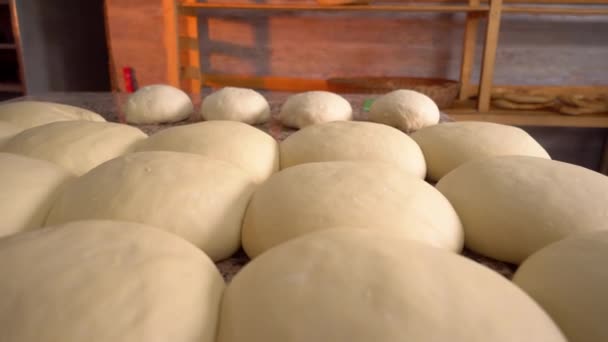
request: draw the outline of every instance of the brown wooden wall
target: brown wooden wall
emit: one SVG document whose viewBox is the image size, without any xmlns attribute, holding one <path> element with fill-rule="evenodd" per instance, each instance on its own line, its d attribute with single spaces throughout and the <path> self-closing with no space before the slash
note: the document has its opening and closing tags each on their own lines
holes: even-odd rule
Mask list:
<svg viewBox="0 0 608 342">
<path fill-rule="evenodd" d="M 199 32 L 203 73 L 215 72 L 285 76 L 320 77 L 362 75 L 388 75 L 457 78 L 460 59 L 464 16 L 459 14 L 349 13 L 278 12 L 264 13 L 248 11 L 216 10 L 202 13 L 199 18 Z M 497 84 L 608 84 L 608 17 L 577 17 L 508 15 L 502 23 L 495 78 Z M 167 82 L 162 0 L 106 0 L 109 43 L 119 86 L 123 90 L 121 70 L 124 65 L 135 68 L 139 85 Z"/>
</svg>

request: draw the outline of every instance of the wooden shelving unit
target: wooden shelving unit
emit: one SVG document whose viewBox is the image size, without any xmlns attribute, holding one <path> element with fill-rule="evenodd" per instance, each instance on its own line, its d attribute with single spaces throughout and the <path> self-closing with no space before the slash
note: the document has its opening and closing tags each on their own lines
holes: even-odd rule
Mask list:
<svg viewBox="0 0 608 342">
<path fill-rule="evenodd" d="M 0 100 L 23 95 L 25 92 L 25 87 L 23 81 L 21 52 L 19 44 L 19 28 L 16 22 L 16 13 L 14 0 L 0 0 Z"/>
<path fill-rule="evenodd" d="M 217 75 L 207 75 L 200 69 L 197 24 L 197 14 L 204 10 L 221 9 L 235 9 L 269 11 L 380 11 L 458 13 L 467 13 L 463 41 L 463 52 L 460 76 L 461 90 L 457 104 L 446 112 L 458 120 L 482 120 L 517 125 L 545 126 L 594 127 L 608 127 L 608 113 L 576 116 L 570 116 L 548 111 L 536 111 L 507 110 L 491 107 L 491 94 L 499 88 L 523 89 L 554 94 L 566 94 L 574 92 L 587 95 L 598 94 L 608 94 L 608 86 L 568 86 L 564 87 L 546 86 L 498 86 L 493 84 L 496 52 L 503 13 L 510 14 L 553 15 L 579 16 L 584 15 L 608 15 L 608 0 L 504 0 L 461 0 L 438 0 L 439 3 L 411 3 L 384 5 L 379 4 L 338 6 L 329 6 L 307 3 L 282 3 L 278 4 L 248 3 L 198 3 L 192 0 L 164 0 L 166 39 L 168 43 L 167 58 L 169 66 L 168 77 L 171 84 L 193 92 L 200 92 L 201 86 L 217 80 Z M 479 80 L 472 82 L 471 77 L 473 71 L 478 28 L 481 19 L 487 20 L 482 55 L 481 72 Z M 280 78 L 250 77 L 247 84 L 280 88 Z"/>
</svg>

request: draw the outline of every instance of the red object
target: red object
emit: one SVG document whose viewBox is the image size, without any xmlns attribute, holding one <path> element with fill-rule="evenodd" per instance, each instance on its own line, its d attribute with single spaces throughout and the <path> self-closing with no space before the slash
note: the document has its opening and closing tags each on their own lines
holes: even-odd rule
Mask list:
<svg viewBox="0 0 608 342">
<path fill-rule="evenodd" d="M 133 69 L 130 67 L 123 67 L 123 76 L 125 85 L 125 89 L 127 93 L 131 93 L 135 91 L 133 81 Z"/>
</svg>

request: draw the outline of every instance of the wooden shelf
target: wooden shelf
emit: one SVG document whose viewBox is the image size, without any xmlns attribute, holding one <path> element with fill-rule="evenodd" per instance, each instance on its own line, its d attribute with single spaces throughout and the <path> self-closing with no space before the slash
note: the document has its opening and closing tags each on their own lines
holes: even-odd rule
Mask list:
<svg viewBox="0 0 608 342">
<path fill-rule="evenodd" d="M 192 14 L 197 10 L 202 9 L 236 9 L 259 10 L 283 10 L 290 11 L 295 10 L 318 11 L 390 11 L 413 12 L 489 12 L 489 7 L 485 5 L 481 6 L 457 5 L 417 5 L 413 4 L 409 5 L 320 5 L 314 4 L 292 4 L 288 3 L 280 4 L 233 3 L 183 3 L 179 6 L 182 12 Z"/>
<path fill-rule="evenodd" d="M 16 50 L 16 44 L 2 43 L 0 43 L 0 50 Z"/>
<path fill-rule="evenodd" d="M 537 6 L 504 6 L 502 11 L 506 13 L 531 14 L 536 14 L 540 15 L 544 14 L 549 15 L 608 15 L 608 7 L 585 8 L 575 7 L 559 7 Z"/>
<path fill-rule="evenodd" d="M 4 83 L 0 82 L 0 92 L 23 92 L 23 87 L 21 84 L 17 83 Z"/>
<path fill-rule="evenodd" d="M 608 128 L 608 113 L 570 116 L 571 115 L 563 115 L 556 112 L 545 110 L 509 110 L 497 108 L 492 108 L 487 112 L 479 112 L 474 109 L 475 105 L 474 100 L 456 102 L 453 108 L 444 110 L 444 112 L 457 121 L 465 121 L 469 120 L 480 121 L 485 121 L 504 124 L 520 126 L 541 126 L 564 127 L 585 127 Z"/>
</svg>

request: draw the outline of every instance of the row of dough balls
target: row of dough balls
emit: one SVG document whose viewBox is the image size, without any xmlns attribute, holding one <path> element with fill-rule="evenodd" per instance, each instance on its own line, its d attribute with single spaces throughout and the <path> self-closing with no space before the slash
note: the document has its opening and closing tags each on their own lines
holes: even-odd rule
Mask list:
<svg viewBox="0 0 608 342">
<path fill-rule="evenodd" d="M 370 121 L 386 124 L 408 132 L 439 123 L 440 113 L 434 101 L 424 94 L 409 90 L 396 90 L 380 97 L 371 106 L 369 116 Z M 193 105 L 188 95 L 179 89 L 166 85 L 150 85 L 140 89 L 130 96 L 125 107 L 126 121 L 135 124 L 150 124 L 181 121 L 188 118 L 193 111 Z M 350 103 L 340 95 L 325 91 L 309 91 L 290 96 L 281 107 L 279 119 L 284 126 L 300 128 L 325 122 L 353 120 L 353 112 Z M 237 121 L 249 124 L 261 124 L 267 122 L 271 116 L 269 103 L 261 94 L 251 89 L 234 87 L 225 87 L 204 98 L 199 112 L 204 120 L 224 120 Z"/>
<path fill-rule="evenodd" d="M 227 162 L 249 173 L 252 183 L 262 183 L 279 169 L 307 163 L 357 160 L 382 162 L 399 167 L 415 177 L 402 177 L 393 169 L 355 165 L 348 167 L 349 163 L 311 165 L 278 174 L 259 189 L 250 206 L 252 214 L 245 218 L 243 240 L 249 255 L 255 255 L 288 238 L 322 227 L 345 225 L 376 226 L 378 221 L 393 222 L 393 227 L 417 220 L 434 228 L 427 231 L 425 225 L 412 224 L 413 235 L 424 236 L 417 229 L 427 233 L 426 241 L 457 251 L 462 246 L 462 219 L 469 248 L 500 260 L 517 263 L 539 248 L 573 231 L 603 227 L 601 222 L 603 201 L 573 201 L 591 213 L 579 221 L 574 213 L 580 209 L 564 196 L 555 208 L 536 210 L 535 201 L 559 202 L 558 188 L 551 189 L 551 181 L 559 182 L 569 189 L 570 198 L 585 197 L 589 188 L 602 196 L 604 178 L 588 170 L 557 162 L 518 158 L 496 160 L 509 165 L 476 164 L 441 181 L 437 187 L 451 203 L 420 179 L 425 177 L 428 162 L 428 175 L 431 180 L 465 162 L 491 155 L 518 154 L 548 158 L 546 152 L 526 133 L 514 127 L 473 122 L 441 124 L 421 130 L 413 135 L 414 140 L 396 129 L 384 125 L 362 122 L 335 122 L 311 126 L 294 134 L 280 144 L 264 132 L 242 123 L 223 121 L 214 121 L 170 128 L 148 138 L 138 129 L 121 124 L 80 121 L 62 121 L 36 127 L 21 132 L 0 147 L 0 151 L 20 154 L 53 162 L 78 176 L 113 158 L 135 151 L 171 151 L 192 153 Z M 156 211 L 134 200 L 135 195 L 114 191 L 99 205 L 91 205 L 76 214 L 88 219 L 97 217 L 134 219 L 148 212 L 156 212 L 161 226 L 172 217 L 184 223 L 170 227 L 199 246 L 209 244 L 209 236 L 196 231 L 199 227 L 169 211 Z M 16 201 L 6 201 L 6 213 L 15 221 L 6 227 L 3 235 L 43 225 L 44 210 L 50 208 L 49 186 L 29 195 L 17 188 L 24 203 L 38 203 L 42 212 L 32 215 L 32 209 L 23 203 L 15 209 Z M 21 170 L 33 167 L 7 161 L 3 178 L 8 188 L 17 187 L 35 177 Z M 129 158 L 120 159 L 127 165 L 149 163 L 144 159 L 157 159 L 163 172 L 177 175 L 186 171 L 170 161 L 181 159 L 170 154 L 153 155 L 129 164 Z M 313 210 L 289 230 L 280 229 L 289 222 L 257 222 L 260 217 L 279 217 L 264 210 L 285 205 L 280 211 L 287 217 L 297 217 L 306 208 Z M 129 185 L 139 177 L 135 165 L 133 181 L 108 171 L 97 177 L 88 175 L 84 178 L 100 184 L 106 178 L 138 193 L 138 185 Z M 230 223 L 231 240 L 212 254 L 215 260 L 229 256 L 239 244 L 240 225 Z M 121 217 L 114 217 L 117 198 L 143 208 Z M 307 201 L 301 201 L 309 191 L 311 202 L 335 207 L 333 219 L 322 212 L 315 212 Z M 420 216 L 410 214 L 403 206 L 420 215 L 431 208 L 440 212 L 444 222 L 433 218 L 433 211 Z M 240 222 L 247 200 L 238 207 L 231 222 Z M 336 191 L 337 183 L 353 192 L 346 196 L 333 198 L 326 193 L 347 194 L 347 190 Z M 383 201 L 383 211 L 365 212 L 379 199 Z M 362 217 L 346 222 L 342 217 L 356 211 Z M 86 193 L 72 199 L 76 204 L 90 201 Z M 142 203 L 161 196 L 143 192 Z M 393 179 L 394 193 L 384 191 L 389 179 Z M 213 231 L 220 226 L 212 223 L 205 224 L 205 231 Z M 528 192 L 532 194 L 519 201 L 509 199 Z M 542 175 L 540 181 L 526 181 L 531 175 Z M 590 180 L 576 184 L 571 181 L 572 177 Z M 153 177 L 165 177 L 150 174 L 152 184 L 159 181 Z M 316 217 L 318 224 L 309 224 L 310 217 Z M 228 198 L 223 205 L 230 208 L 233 203 Z M 495 210 L 478 210 L 491 204 Z M 548 228 L 537 230 L 532 227 L 543 224 Z M 347 173 L 332 179 L 327 175 Z M 453 205 L 461 219 L 454 218 Z M 163 192 L 151 186 L 145 190 Z M 360 184 L 369 184 L 363 193 Z M 539 199 L 532 197 L 538 193 L 545 194 Z M 54 178 L 50 176 L 49 184 L 56 184 Z M 276 205 L 271 200 L 281 198 Z M 230 191 L 217 189 L 220 194 Z M 521 203 L 521 208 L 510 202 Z"/>
<path fill-rule="evenodd" d="M 572 341 L 593 342 L 604 341 L 608 335 L 604 320 L 607 301 L 605 287 L 608 283 L 605 268 L 597 260 L 607 260 L 608 237 L 606 232 L 577 236 L 547 247 L 527 261 L 515 276 L 515 282 L 540 302 L 542 308 L 519 288 L 494 272 L 460 256 L 410 240 L 397 233 L 378 234 L 366 229 L 338 228 L 305 235 L 270 250 L 246 265 L 227 287 L 209 257 L 186 241 L 159 229 L 136 223 L 92 220 L 74 222 L 0 239 L 0 272 L 7 281 L 0 282 L 0 328 L 7 341 L 129 341 L 133 340 L 191 342 L 310 341 L 451 341 L 459 342 L 506 341 L 566 342 L 563 332 Z"/>
</svg>

